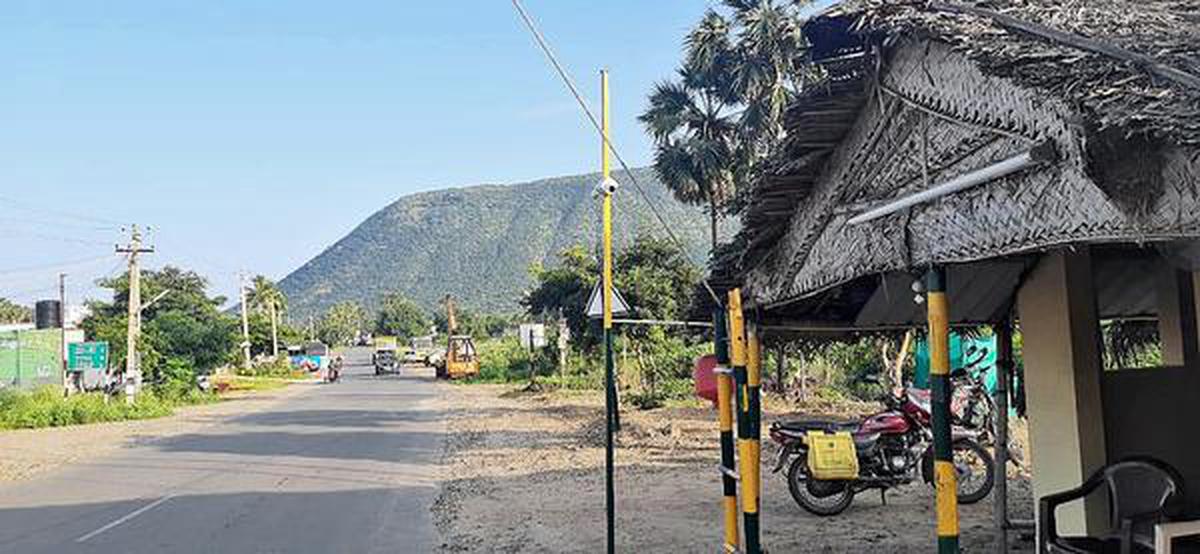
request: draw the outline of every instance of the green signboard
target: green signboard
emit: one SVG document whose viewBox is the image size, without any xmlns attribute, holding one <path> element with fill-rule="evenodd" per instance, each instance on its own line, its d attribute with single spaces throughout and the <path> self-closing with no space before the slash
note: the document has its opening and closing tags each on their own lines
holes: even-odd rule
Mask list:
<svg viewBox="0 0 1200 554">
<path fill-rule="evenodd" d="M 68 368 L 72 371 L 83 371 L 106 370 L 108 365 L 109 346 L 107 342 L 84 342 L 82 343 L 70 343 L 68 349 L 69 355 Z"/>
</svg>

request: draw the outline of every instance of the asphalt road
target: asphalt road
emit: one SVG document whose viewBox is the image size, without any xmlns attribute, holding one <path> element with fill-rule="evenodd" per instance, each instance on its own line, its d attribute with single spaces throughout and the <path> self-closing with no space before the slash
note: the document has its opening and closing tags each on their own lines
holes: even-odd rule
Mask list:
<svg viewBox="0 0 1200 554">
<path fill-rule="evenodd" d="M 400 553 L 432 551 L 435 535 L 429 509 L 437 493 L 436 471 L 445 432 L 431 377 L 415 375 L 415 371 L 380 377 L 372 375 L 366 351 L 350 354 L 344 380 L 334 384 L 310 385 L 266 411 L 235 416 L 200 432 L 155 440 L 33 480 L 0 487 L 0 553 L 30 553 Z"/>
</svg>

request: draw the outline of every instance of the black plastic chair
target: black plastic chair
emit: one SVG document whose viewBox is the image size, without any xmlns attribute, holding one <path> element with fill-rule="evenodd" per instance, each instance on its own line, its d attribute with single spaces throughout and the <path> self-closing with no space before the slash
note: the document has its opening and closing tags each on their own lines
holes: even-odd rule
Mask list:
<svg viewBox="0 0 1200 554">
<path fill-rule="evenodd" d="M 1181 510 L 1184 493 L 1184 480 L 1174 468 L 1162 461 L 1146 457 L 1138 457 L 1124 460 L 1107 466 L 1097 471 L 1081 486 L 1075 489 L 1049 495 L 1040 499 L 1039 529 L 1041 552 L 1091 554 L 1133 554 L 1153 552 L 1154 524 L 1172 519 Z M 1107 485 L 1111 529 L 1095 537 L 1059 536 L 1054 512 L 1062 504 L 1084 498 L 1103 485 Z"/>
</svg>

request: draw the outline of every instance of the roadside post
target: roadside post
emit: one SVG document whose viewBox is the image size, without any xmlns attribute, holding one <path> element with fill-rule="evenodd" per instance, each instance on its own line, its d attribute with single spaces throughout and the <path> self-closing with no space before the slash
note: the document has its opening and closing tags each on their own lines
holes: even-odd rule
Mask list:
<svg viewBox="0 0 1200 554">
<path fill-rule="evenodd" d="M 717 379 L 718 399 L 719 432 L 721 452 L 720 472 L 722 477 L 722 504 L 724 529 L 723 552 L 737 552 L 740 543 L 739 532 L 737 491 L 738 477 L 735 468 L 733 425 L 733 381 L 731 369 L 729 330 L 727 323 L 727 315 L 723 308 L 718 307 L 714 312 L 714 350 L 717 360 L 717 366 L 714 371 Z"/>
<path fill-rule="evenodd" d="M 928 270 L 925 276 L 929 330 L 931 399 L 934 451 L 934 476 L 936 488 L 937 548 L 938 554 L 955 554 L 959 552 L 959 530 L 956 476 L 953 461 L 950 421 L 950 405 L 951 391 L 949 355 L 949 319 L 945 272 L 943 268 L 935 266 Z"/>
<path fill-rule="evenodd" d="M 761 381 L 762 359 L 761 343 L 757 327 L 754 323 L 746 324 L 746 382 L 743 388 L 741 410 L 739 414 L 739 455 L 741 462 L 743 522 L 745 538 L 745 550 L 747 554 L 762 554 L 760 530 L 761 451 Z"/>
<path fill-rule="evenodd" d="M 614 433 L 616 429 L 616 392 L 614 372 L 612 293 L 613 289 L 612 214 L 612 195 L 616 188 L 612 185 L 609 138 L 610 130 L 609 87 L 607 70 L 602 70 L 601 75 L 602 134 L 601 164 L 602 168 L 602 216 L 603 238 L 602 282 L 603 318 L 603 336 L 605 348 L 606 433 L 605 481 L 606 495 L 607 554 L 615 554 Z"/>
</svg>

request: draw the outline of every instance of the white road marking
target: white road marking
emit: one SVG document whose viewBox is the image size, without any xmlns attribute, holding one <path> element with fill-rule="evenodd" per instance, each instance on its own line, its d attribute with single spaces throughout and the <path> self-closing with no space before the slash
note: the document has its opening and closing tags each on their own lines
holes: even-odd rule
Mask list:
<svg viewBox="0 0 1200 554">
<path fill-rule="evenodd" d="M 82 543 L 109 530 L 125 523 L 171 499 L 175 495 L 167 495 L 156 500 L 126 515 L 103 526 L 76 539 L 76 543 Z"/>
</svg>

